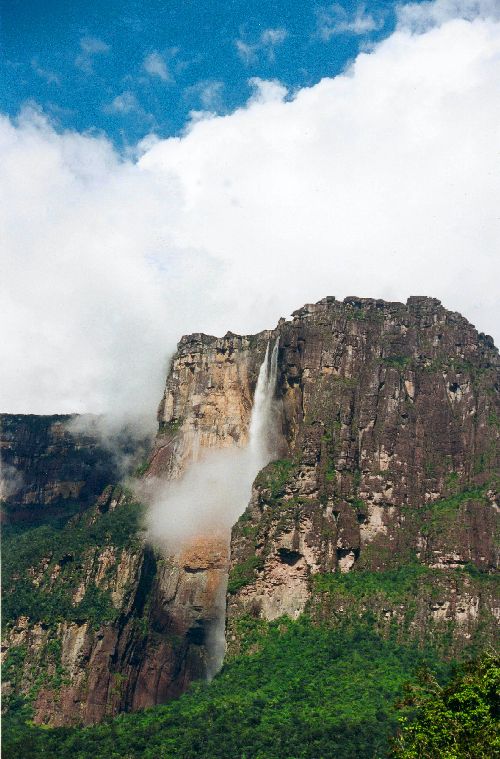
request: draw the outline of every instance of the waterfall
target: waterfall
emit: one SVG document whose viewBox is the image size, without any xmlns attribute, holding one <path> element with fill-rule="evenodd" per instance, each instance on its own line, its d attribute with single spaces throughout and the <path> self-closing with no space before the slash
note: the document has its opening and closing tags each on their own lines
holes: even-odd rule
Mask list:
<svg viewBox="0 0 500 759">
<path fill-rule="evenodd" d="M 269 358 L 269 341 L 266 348 L 265 356 L 260 368 L 254 398 L 249 429 L 249 446 L 252 459 L 252 464 L 255 463 L 254 477 L 261 468 L 267 464 L 273 455 L 272 445 L 274 434 L 274 420 L 275 402 L 274 395 L 276 387 L 279 338 L 277 338 Z"/>
<path fill-rule="evenodd" d="M 249 428 L 249 442 L 246 450 L 239 452 L 241 500 L 237 499 L 232 505 L 234 522 L 242 514 L 250 499 L 252 483 L 259 471 L 272 459 L 275 452 L 274 441 L 276 436 L 275 425 L 277 406 L 275 396 L 277 377 L 279 338 L 277 338 L 269 357 L 269 341 L 259 372 L 254 397 Z M 215 618 L 207 633 L 207 676 L 209 680 L 220 670 L 224 659 L 226 646 L 225 633 L 227 575 L 219 587 Z M 232 476 L 238 477 L 238 462 L 235 458 L 232 463 L 235 468 L 231 470 Z"/>
</svg>

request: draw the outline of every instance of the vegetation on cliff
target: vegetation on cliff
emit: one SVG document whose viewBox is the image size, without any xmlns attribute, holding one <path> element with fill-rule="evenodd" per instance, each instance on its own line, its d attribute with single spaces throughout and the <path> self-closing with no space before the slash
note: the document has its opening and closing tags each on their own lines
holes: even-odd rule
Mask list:
<svg viewBox="0 0 500 759">
<path fill-rule="evenodd" d="M 199 681 L 177 700 L 168 702 L 205 673 L 213 598 L 219 553 L 176 563 L 136 540 L 141 509 L 112 491 L 79 517 L 70 517 L 68 509 L 51 514 L 52 495 L 76 494 L 76 474 L 61 479 L 55 454 L 52 474 L 45 473 L 45 440 L 37 433 L 26 449 L 26 460 L 41 462 L 22 495 L 21 509 L 41 487 L 45 526 L 24 532 L 15 524 L 7 529 L 4 557 L 7 695 L 11 708 L 4 727 L 4 757 L 157 759 L 207 757 L 259 759 L 383 759 L 391 749 L 399 759 L 470 759 L 495 754 L 493 701 L 484 684 L 492 679 L 480 662 L 453 679 L 453 661 L 480 657 L 495 638 L 497 546 L 494 539 L 498 510 L 498 353 L 489 339 L 431 299 L 413 298 L 405 305 L 349 298 L 342 304 L 331 298 L 303 309 L 279 327 L 280 459 L 263 468 L 255 480 L 251 501 L 232 532 L 226 618 L 228 651 L 224 668 L 211 684 Z M 152 474 L 160 477 L 181 476 L 190 449 L 181 445 L 185 432 L 194 430 L 214 448 L 243 441 L 263 344 L 229 334 L 224 338 L 187 337 L 167 381 Z M 51 725 L 89 724 L 109 719 L 93 727 L 47 728 Z M 399 724 L 397 702 L 401 703 L 405 722 Z M 415 683 L 405 697 L 404 684 Z M 468 722 L 467 709 L 478 717 Z"/>
<path fill-rule="evenodd" d="M 431 651 L 424 654 L 416 648 L 380 638 L 365 622 L 335 630 L 322 625 L 313 625 L 307 615 L 294 622 L 286 618 L 270 623 L 250 619 L 240 620 L 240 633 L 244 641 L 245 652 L 229 661 L 211 684 L 197 683 L 179 700 L 135 714 L 124 714 L 107 723 L 87 728 L 61 728 L 50 730 L 26 726 L 22 711 L 10 716 L 4 729 L 4 757 L 10 759 L 21 755 L 26 759 L 49 756 L 53 759 L 116 759 L 125 757 L 147 759 L 192 759 L 196 757 L 228 759 L 296 759 L 384 757 L 388 749 L 388 738 L 397 728 L 396 699 L 403 697 L 403 684 L 425 664 L 440 682 L 449 670 Z"/>
<path fill-rule="evenodd" d="M 61 629 L 72 624 L 86 624 L 91 631 L 104 630 L 121 615 L 127 595 L 127 587 L 123 586 L 119 599 L 113 597 L 120 557 L 140 545 L 140 532 L 143 508 L 120 488 L 108 486 L 94 508 L 59 526 L 55 523 L 29 527 L 15 525 L 4 528 L 2 538 L 2 571 L 4 587 L 2 602 L 2 630 L 8 643 L 2 670 L 2 680 L 7 685 L 3 695 L 4 707 L 15 708 L 20 696 L 31 706 L 41 691 L 51 690 L 57 700 L 60 696 L 61 688 L 71 683 L 71 676 L 63 664 L 63 643 Z"/>
<path fill-rule="evenodd" d="M 5 591 L 2 606 L 2 623 L 4 627 L 23 617 L 51 627 L 64 620 L 84 619 L 98 625 L 113 618 L 119 612 L 113 608 L 109 594 L 92 585 L 86 588 L 85 595 L 77 602 L 73 599 L 79 584 L 84 578 L 88 562 L 96 554 L 103 551 L 106 546 L 112 546 L 116 551 L 135 542 L 141 519 L 142 507 L 131 500 L 121 505 L 119 509 L 96 515 L 89 512 L 67 523 L 61 528 L 51 525 L 44 525 L 18 531 L 14 528 L 7 528 L 4 532 L 2 543 L 2 572 Z"/>
</svg>

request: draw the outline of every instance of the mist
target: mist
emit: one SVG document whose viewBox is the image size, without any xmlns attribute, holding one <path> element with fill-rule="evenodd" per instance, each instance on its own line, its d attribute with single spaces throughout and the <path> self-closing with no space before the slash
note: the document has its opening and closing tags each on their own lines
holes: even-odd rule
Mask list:
<svg viewBox="0 0 500 759">
<path fill-rule="evenodd" d="M 18 492 L 23 487 L 23 477 L 21 472 L 14 467 L 3 462 L 0 457 L 0 501 L 5 500 Z"/>
<path fill-rule="evenodd" d="M 157 425 L 154 419 L 131 408 L 130 412 L 119 415 L 115 413 L 96 415 L 86 414 L 72 417 L 65 424 L 66 430 L 73 435 L 85 435 L 98 440 L 101 447 L 112 454 L 117 476 L 120 480 L 124 480 L 132 476 L 137 467 L 143 464 L 152 449 L 157 429 Z"/>
<path fill-rule="evenodd" d="M 199 536 L 227 537 L 228 541 L 231 528 L 243 512 L 250 498 L 252 483 L 259 469 L 253 453 L 249 448 L 243 449 L 230 449 L 207 451 L 201 460 L 192 463 L 181 480 L 164 480 L 160 478 L 148 478 L 135 484 L 134 489 L 138 497 L 148 505 L 147 520 L 148 537 L 154 543 L 160 546 L 168 553 L 175 553 L 190 540 Z"/>
</svg>

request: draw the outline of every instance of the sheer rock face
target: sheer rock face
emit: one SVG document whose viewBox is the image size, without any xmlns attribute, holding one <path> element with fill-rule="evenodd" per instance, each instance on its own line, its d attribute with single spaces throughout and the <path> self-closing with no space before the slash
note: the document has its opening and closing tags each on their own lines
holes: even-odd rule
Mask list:
<svg viewBox="0 0 500 759">
<path fill-rule="evenodd" d="M 26 578 L 40 599 L 56 595 L 69 613 L 61 619 L 57 609 L 48 613 L 42 609 L 42 617 L 23 615 L 8 621 L 2 647 L 2 661 L 5 665 L 3 692 L 7 702 L 10 695 L 20 693 L 33 699 L 34 721 L 55 726 L 79 723 L 91 724 L 120 712 L 144 708 L 180 695 L 192 680 L 205 677 L 210 668 L 206 645 L 212 627 L 218 621 L 221 603 L 220 588 L 225 588 L 228 563 L 228 540 L 221 541 L 200 539 L 185 547 L 178 557 L 164 557 L 146 544 L 141 536 L 125 537 L 122 546 L 116 540 L 95 546 L 85 541 L 105 516 L 115 512 L 117 519 L 130 504 L 130 497 L 119 488 L 108 487 L 93 508 L 72 522 L 74 529 L 84 531 L 84 542 L 76 546 L 65 546 L 62 557 L 56 546 L 20 576 L 11 579 L 11 587 L 4 588 L 6 595 L 24 590 Z M 13 671 L 8 662 L 14 656 L 20 660 Z M 96 603 L 89 618 L 89 606 Z"/>
<path fill-rule="evenodd" d="M 196 334 L 183 337 L 173 358 L 164 393 L 158 412 L 159 431 L 154 452 L 147 475 L 166 477 L 173 479 L 180 477 L 188 465 L 202 457 L 204 450 L 216 448 L 243 447 L 247 442 L 253 394 L 260 365 L 263 359 L 268 338 L 271 333 L 265 331 L 254 337 L 239 336 L 229 333 L 223 339 L 200 334 Z"/>
<path fill-rule="evenodd" d="M 300 310 L 280 328 L 280 375 L 278 392 L 283 402 L 283 429 L 289 444 L 288 462 L 268 466 L 256 479 L 250 506 L 233 530 L 228 605 L 229 647 L 237 650 L 236 620 L 245 614 L 272 620 L 284 614 L 296 617 L 315 600 L 312 579 L 315 574 L 361 570 L 386 570 L 416 561 L 441 572 L 435 585 L 441 589 L 437 605 L 424 593 L 418 594 L 415 634 L 420 634 L 433 622 L 453 622 L 457 648 L 471 635 L 481 619 L 492 632 L 497 605 L 492 588 L 471 581 L 456 587 L 456 570 L 471 565 L 486 574 L 495 571 L 498 559 L 494 533 L 498 525 L 499 419 L 499 359 L 490 337 L 481 335 L 460 315 L 446 311 L 437 300 L 411 297 L 406 305 L 351 297 L 340 303 L 331 298 Z M 244 582 L 230 582 L 244 573 Z"/>
<path fill-rule="evenodd" d="M 59 415 L 45 416 L 0 414 L 0 447 L 2 462 L 2 522 L 7 523 L 44 521 L 48 517 L 68 516 L 75 510 L 82 510 L 93 503 L 107 483 L 118 480 L 119 472 L 111 451 L 104 448 L 96 435 L 89 432 L 76 432 L 71 423 L 82 418 L 75 415 Z"/>
<path fill-rule="evenodd" d="M 453 651 L 482 635 L 492 636 L 496 604 L 491 580 L 497 561 L 493 536 L 498 514 L 496 482 L 500 418 L 498 354 L 490 338 L 479 334 L 466 320 L 429 298 L 411 298 L 406 305 L 354 298 L 339 302 L 331 298 L 298 310 L 290 321 L 281 320 L 276 330 L 249 337 L 192 335 L 182 338 L 171 365 L 159 411 L 159 433 L 144 477 L 178 478 L 208 449 L 246 445 L 255 383 L 268 340 L 280 336 L 278 395 L 281 405 L 281 461 L 264 468 L 255 481 L 250 505 L 232 532 L 227 617 L 229 652 L 238 651 L 238 621 L 244 614 L 271 620 L 285 614 L 296 617 L 306 609 L 317 619 L 326 622 L 343 617 L 350 600 L 315 586 L 315 577 L 335 577 L 362 569 L 376 572 L 406 565 L 422 564 L 427 574 L 419 574 L 411 591 L 412 616 L 408 618 L 408 599 L 365 597 L 359 611 L 372 611 L 382 631 L 397 623 L 400 634 L 421 639 L 452 629 Z M 91 723 L 122 711 L 143 708 L 179 695 L 193 679 L 204 677 L 211 669 L 206 645 L 218 616 L 229 562 L 227 537 L 204 535 L 169 557 L 147 546 L 143 538 L 122 545 L 110 543 L 81 554 L 78 573 L 71 574 L 71 565 L 48 556 L 29 571 L 30 581 L 42 593 L 70 587 L 75 606 L 95 587 L 107 595 L 112 612 L 109 620 L 67 619 L 48 627 L 35 617 L 20 616 L 8 626 L 4 651 L 25 651 L 20 680 L 6 683 L 6 691 L 35 692 L 35 720 L 52 724 Z M 91 521 L 127 506 L 127 497 L 109 487 L 84 518 Z M 21 455 L 15 433 L 8 442 L 9 462 L 34 461 L 38 443 Z M 42 443 L 55 459 L 49 482 L 64 482 L 56 463 L 66 455 L 49 441 Z M 31 430 L 34 422 L 21 417 L 17 428 Z M 72 474 L 68 481 L 83 482 L 80 498 L 89 481 Z M 37 488 L 47 504 L 51 486 Z"/>
</svg>

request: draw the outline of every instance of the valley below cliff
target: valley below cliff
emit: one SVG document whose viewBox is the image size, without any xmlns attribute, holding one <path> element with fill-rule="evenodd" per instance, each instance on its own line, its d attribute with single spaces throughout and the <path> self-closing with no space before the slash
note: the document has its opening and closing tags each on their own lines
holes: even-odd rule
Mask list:
<svg viewBox="0 0 500 759">
<path fill-rule="evenodd" d="M 123 435 L 118 448 L 104 443 L 94 424 L 74 417 L 2 415 L 1 448 L 4 484 L 2 516 L 3 632 L 3 701 L 6 757 L 239 757 L 269 759 L 285 757 L 385 757 L 398 727 L 396 703 L 401 701 L 406 683 L 425 670 L 438 684 L 448 681 L 457 663 L 479 659 L 495 646 L 500 614 L 498 587 L 498 488 L 500 477 L 500 358 L 491 338 L 433 298 L 411 297 L 406 304 L 353 297 L 341 301 L 329 296 L 256 335 L 184 335 L 171 361 L 154 440 L 135 442 Z"/>
</svg>

